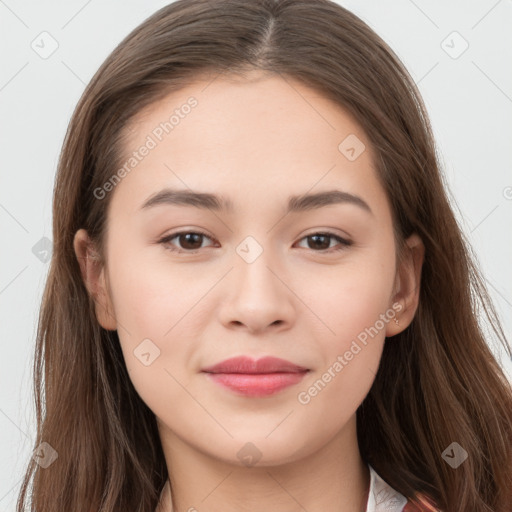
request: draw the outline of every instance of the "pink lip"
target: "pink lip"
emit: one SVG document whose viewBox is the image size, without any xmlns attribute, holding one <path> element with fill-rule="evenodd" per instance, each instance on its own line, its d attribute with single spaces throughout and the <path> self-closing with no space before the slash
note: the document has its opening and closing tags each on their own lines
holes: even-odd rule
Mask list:
<svg viewBox="0 0 512 512">
<path fill-rule="evenodd" d="M 276 393 L 285 388 L 299 382 L 309 370 L 285 360 L 273 357 L 267 357 L 257 360 L 244 356 L 240 356 L 223 361 L 202 370 L 215 382 L 245 396 L 266 396 Z"/>
</svg>

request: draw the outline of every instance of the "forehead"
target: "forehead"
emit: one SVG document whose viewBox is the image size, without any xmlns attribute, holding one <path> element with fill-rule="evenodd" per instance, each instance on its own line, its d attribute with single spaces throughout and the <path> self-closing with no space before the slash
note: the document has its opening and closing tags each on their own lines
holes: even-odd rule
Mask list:
<svg viewBox="0 0 512 512">
<path fill-rule="evenodd" d="M 288 77 L 258 73 L 244 77 L 222 75 L 196 81 L 152 104 L 137 114 L 126 128 L 123 165 L 127 163 L 125 176 L 116 187 L 113 202 L 122 201 L 133 209 L 140 207 L 147 197 L 165 187 L 217 192 L 232 200 L 235 211 L 252 202 L 262 205 L 291 195 L 342 187 L 347 193 L 363 190 L 368 202 L 385 203 L 385 198 L 376 175 L 369 141 L 359 125 L 346 110 L 316 91 Z"/>
<path fill-rule="evenodd" d="M 174 142 L 197 148 L 207 149 L 214 145 L 224 147 L 236 141 L 243 150 L 247 149 L 246 144 L 253 140 L 252 149 L 265 154 L 278 154 L 278 149 L 298 152 L 299 148 L 307 149 L 323 140 L 324 146 L 331 145 L 337 150 L 337 140 L 344 135 L 355 134 L 363 141 L 365 135 L 355 120 L 343 107 L 327 98 L 319 92 L 289 77 L 253 71 L 247 78 L 220 75 L 197 80 L 182 89 L 173 92 L 145 108 L 133 118 L 126 129 L 127 146 L 136 146 L 143 135 L 152 135 L 159 145 Z M 238 147 L 232 146 L 231 153 Z"/>
</svg>

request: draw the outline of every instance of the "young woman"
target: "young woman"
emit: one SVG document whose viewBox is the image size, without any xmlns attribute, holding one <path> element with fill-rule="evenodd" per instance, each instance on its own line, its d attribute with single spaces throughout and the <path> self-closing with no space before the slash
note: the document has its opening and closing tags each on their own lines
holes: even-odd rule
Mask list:
<svg viewBox="0 0 512 512">
<path fill-rule="evenodd" d="M 392 50 L 356 16 L 329 0 L 179 0 L 158 11 L 130 34 L 105 61 L 84 92 L 71 121 L 58 167 L 54 199 L 53 257 L 42 304 L 35 360 L 37 443 L 18 501 L 18 511 L 56 512 L 283 511 L 384 511 L 504 512 L 512 510 L 512 390 L 479 325 L 478 313 L 485 312 L 496 337 L 512 353 L 447 199 L 428 116 L 416 86 Z"/>
</svg>

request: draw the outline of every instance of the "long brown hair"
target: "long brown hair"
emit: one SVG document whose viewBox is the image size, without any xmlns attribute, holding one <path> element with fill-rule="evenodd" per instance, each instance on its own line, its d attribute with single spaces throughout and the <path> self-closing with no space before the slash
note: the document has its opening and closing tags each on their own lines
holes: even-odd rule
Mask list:
<svg viewBox="0 0 512 512">
<path fill-rule="evenodd" d="M 107 209 L 112 193 L 100 200 L 94 194 L 115 172 L 122 161 L 123 132 L 132 118 L 144 107 L 206 74 L 235 73 L 259 69 L 298 80 L 346 108 L 363 128 L 373 147 L 377 172 L 389 199 L 399 242 L 415 231 L 426 244 L 419 306 L 411 325 L 386 345 L 373 387 L 356 413 L 361 456 L 395 489 L 411 500 L 420 492 L 433 499 L 444 512 L 507 512 L 512 502 L 512 388 L 489 348 L 479 315 L 491 325 L 491 334 L 512 354 L 468 245 L 450 207 L 426 110 L 415 84 L 395 53 L 359 18 L 330 0 L 179 0 L 157 11 L 124 39 L 103 64 L 85 89 L 72 117 L 63 146 L 56 177 L 53 208 L 53 254 L 40 312 L 34 368 L 34 385 L 37 420 L 36 447 L 46 441 L 59 455 L 47 469 L 30 460 L 18 500 L 17 511 L 22 512 L 28 501 L 35 512 L 153 512 L 168 474 L 154 415 L 137 394 L 127 373 L 116 331 L 105 331 L 97 322 L 93 300 L 84 286 L 72 241 L 76 230 L 84 227 L 96 243 L 102 260 Z M 468 458 L 454 470 L 441 455 L 455 441 L 468 453 Z"/>
</svg>

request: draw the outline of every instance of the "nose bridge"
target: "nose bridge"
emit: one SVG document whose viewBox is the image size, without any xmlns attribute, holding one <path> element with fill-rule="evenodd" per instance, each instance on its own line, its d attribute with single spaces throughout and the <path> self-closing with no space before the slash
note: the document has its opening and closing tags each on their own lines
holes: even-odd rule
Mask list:
<svg viewBox="0 0 512 512">
<path fill-rule="evenodd" d="M 259 290 L 263 287 L 266 294 L 270 292 L 280 292 L 279 288 L 283 286 L 281 282 L 275 277 L 276 269 L 280 268 L 280 264 L 275 257 L 275 251 L 270 245 L 269 241 L 272 237 L 261 235 L 247 235 L 236 247 L 237 256 L 235 266 L 236 279 L 239 285 L 243 288 L 250 288 L 252 291 Z M 272 298 L 268 297 L 265 299 L 269 300 Z"/>
<path fill-rule="evenodd" d="M 252 330 L 258 330 L 270 325 L 289 321 L 293 310 L 288 294 L 291 293 L 285 284 L 284 276 L 280 276 L 282 267 L 275 255 L 275 251 L 267 245 L 271 237 L 262 235 L 248 235 L 235 247 L 236 255 L 233 271 L 226 300 L 223 301 L 222 316 L 225 323 L 235 322 L 244 324 Z"/>
</svg>

